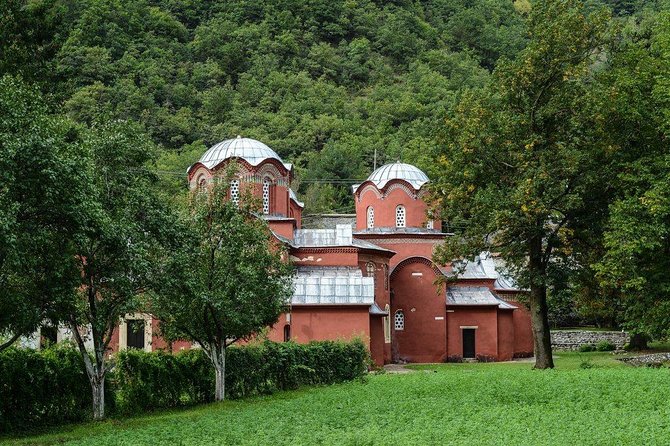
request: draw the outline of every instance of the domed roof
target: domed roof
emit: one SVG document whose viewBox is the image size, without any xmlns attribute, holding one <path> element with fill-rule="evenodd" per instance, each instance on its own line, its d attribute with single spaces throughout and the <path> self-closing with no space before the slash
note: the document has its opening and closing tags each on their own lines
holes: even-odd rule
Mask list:
<svg viewBox="0 0 670 446">
<path fill-rule="evenodd" d="M 417 191 L 430 180 L 425 173 L 416 167 L 405 163 L 397 162 L 384 165 L 375 170 L 367 179 L 375 184 L 378 189 L 382 189 L 389 181 L 396 179 L 404 180 L 412 185 Z"/>
<path fill-rule="evenodd" d="M 242 138 L 239 134 L 236 138 L 225 140 L 216 144 L 207 150 L 198 161 L 210 169 L 214 167 L 224 160 L 235 157 L 238 157 L 243 159 L 253 166 L 257 166 L 266 159 L 275 159 L 285 165 L 286 168 L 290 170 L 290 164 L 285 164 L 276 152 L 264 143 L 250 138 Z"/>
</svg>

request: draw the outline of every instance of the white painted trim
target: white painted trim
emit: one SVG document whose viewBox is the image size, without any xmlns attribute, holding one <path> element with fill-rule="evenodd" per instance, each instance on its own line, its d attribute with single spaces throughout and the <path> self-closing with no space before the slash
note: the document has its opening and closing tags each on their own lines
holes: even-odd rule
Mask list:
<svg viewBox="0 0 670 446">
<path fill-rule="evenodd" d="M 121 320 L 119 324 L 119 351 L 126 350 L 127 348 L 127 325 L 126 320 L 136 320 L 143 319 L 145 322 L 145 341 L 144 352 L 152 352 L 152 319 L 151 315 L 143 313 L 134 313 L 132 314 L 126 314 Z"/>
<path fill-rule="evenodd" d="M 460 329 L 478 329 L 478 326 L 460 326 Z"/>
</svg>

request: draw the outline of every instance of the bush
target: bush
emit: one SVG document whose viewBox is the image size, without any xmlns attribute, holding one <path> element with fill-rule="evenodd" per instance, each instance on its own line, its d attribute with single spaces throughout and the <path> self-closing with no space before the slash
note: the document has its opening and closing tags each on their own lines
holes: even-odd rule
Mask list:
<svg viewBox="0 0 670 446">
<path fill-rule="evenodd" d="M 278 390 L 294 389 L 304 385 L 329 384 L 352 380 L 366 374 L 369 360 L 367 349 L 361 341 L 355 341 L 350 343 L 327 341 L 320 341 L 307 344 L 269 342 L 228 348 L 226 360 L 226 398 L 236 399 L 259 394 L 268 394 Z M 141 412 L 159 408 L 166 408 L 212 401 L 214 393 L 214 370 L 209 359 L 202 350 L 191 350 L 172 355 L 164 353 L 147 353 L 139 351 L 128 351 L 119 353 L 115 376 L 117 392 L 117 405 L 120 412 L 127 413 Z"/>
<path fill-rule="evenodd" d="M 600 352 L 615 351 L 616 347 L 613 343 L 607 340 L 601 340 L 596 346 L 596 350 Z"/>
<path fill-rule="evenodd" d="M 446 357 L 445 362 L 448 363 L 461 363 L 464 361 L 463 360 L 462 356 L 458 355 L 450 355 Z"/>
<path fill-rule="evenodd" d="M 21 430 L 47 425 L 81 421 L 89 418 L 92 411 L 91 392 L 83 362 L 78 351 L 68 346 L 61 346 L 39 351 L 12 348 L 0 354 L 0 431 L 5 432 Z M 362 341 L 344 342 L 322 341 L 305 344 L 268 342 L 227 349 L 226 392 L 228 398 L 238 398 L 316 384 L 329 384 L 352 380 L 366 375 L 370 355 Z M 202 350 L 195 349 L 174 354 L 128 350 L 117 354 L 114 366 L 110 368 L 106 385 L 106 413 L 128 414 L 209 402 L 214 398 L 214 370 L 209 359 Z"/>
<path fill-rule="evenodd" d="M 495 362 L 496 360 L 496 358 L 495 357 L 491 355 L 477 354 L 476 356 L 476 360 L 479 362 L 484 363 Z"/>
<path fill-rule="evenodd" d="M 40 351 L 12 348 L 0 353 L 0 374 L 2 381 L 0 388 L 0 431 L 4 432 L 22 430 L 48 425 L 80 421 L 89 417 L 91 413 L 91 393 L 83 362 L 78 351 L 69 347 L 58 346 Z"/>
<path fill-rule="evenodd" d="M 579 352 L 591 352 L 595 351 L 595 346 L 591 344 L 581 344 L 579 348 Z"/>
</svg>

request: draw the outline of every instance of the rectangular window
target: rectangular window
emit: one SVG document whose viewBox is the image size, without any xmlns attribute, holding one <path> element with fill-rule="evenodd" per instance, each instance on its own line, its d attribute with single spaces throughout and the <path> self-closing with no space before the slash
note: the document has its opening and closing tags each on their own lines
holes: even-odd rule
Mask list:
<svg viewBox="0 0 670 446">
<path fill-rule="evenodd" d="M 145 345 L 145 321 L 141 319 L 137 319 L 133 320 L 127 320 L 126 324 L 127 330 L 127 347 L 130 348 L 144 349 Z"/>
</svg>

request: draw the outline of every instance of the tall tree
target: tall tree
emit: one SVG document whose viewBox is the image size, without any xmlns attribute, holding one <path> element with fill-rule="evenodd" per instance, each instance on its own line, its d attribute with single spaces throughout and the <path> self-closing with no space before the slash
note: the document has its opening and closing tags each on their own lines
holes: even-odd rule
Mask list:
<svg viewBox="0 0 670 446">
<path fill-rule="evenodd" d="M 435 257 L 444 262 L 486 250 L 499 252 L 530 292 L 529 299 L 535 346 L 536 369 L 553 368 L 547 310 L 547 285 L 549 268 L 561 267 L 561 257 L 568 256 L 581 237 L 589 237 L 589 229 L 606 208 L 605 193 L 610 154 L 599 130 L 602 126 L 594 113 L 590 82 L 604 38 L 608 20 L 607 11 L 591 11 L 579 0 L 549 0 L 534 3 L 528 19 L 528 46 L 513 60 L 498 64 L 489 87 L 463 95 L 455 113 L 447 119 L 447 142 L 432 173 L 436 180 L 432 186 L 434 205 L 459 233 L 447 241 Z"/>
<path fill-rule="evenodd" d="M 183 222 L 185 236 L 181 248 L 173 251 L 155 285 L 151 305 L 152 311 L 161 321 L 161 331 L 169 339 L 185 339 L 199 344 L 211 360 L 216 372 L 215 400 L 225 399 L 225 363 L 227 347 L 236 342 L 249 339 L 277 321 L 279 316 L 285 309 L 292 293 L 292 273 L 283 246 L 272 242 L 271 234 L 265 221 L 255 216 L 249 199 L 243 199 L 238 207 L 227 199 L 226 181 L 213 183 L 209 192 L 202 192 L 193 196 L 192 205 Z"/>
<path fill-rule="evenodd" d="M 626 31 L 626 37 L 612 55 L 607 76 L 610 85 L 611 109 L 607 117 L 613 124 L 612 132 L 627 151 L 640 153 L 639 159 L 628 164 L 617 177 L 621 194 L 612 206 L 603 241 L 604 254 L 594 265 L 603 288 L 607 290 L 617 290 L 616 299 L 603 299 L 598 303 L 612 307 L 615 302 L 621 307 L 620 319 L 624 327 L 633 334 L 632 342 L 650 338 L 666 337 L 670 335 L 670 280 L 667 274 L 670 264 L 670 156 L 666 143 L 670 134 L 670 84 L 666 78 L 670 68 L 670 12 L 650 15 L 639 22 L 631 23 Z"/>
<path fill-rule="evenodd" d="M 20 336 L 31 334 L 44 322 L 50 320 L 55 323 L 58 302 L 67 297 L 78 281 L 78 274 L 73 267 L 74 257 L 72 238 L 79 224 L 78 220 L 87 189 L 83 171 L 86 165 L 78 144 L 77 130 L 72 123 L 49 114 L 43 98 L 37 91 L 20 80 L 8 75 L 0 78 L 0 183 L 0 333 L 9 339 L 0 345 L 0 351 L 9 346 Z"/>
<path fill-rule="evenodd" d="M 80 280 L 72 299 L 61 306 L 62 317 L 69 326 L 84 361 L 93 396 L 93 414 L 95 419 L 103 419 L 105 414 L 104 389 L 107 366 L 105 357 L 115 328 L 126 313 L 137 311 L 137 296 L 146 290 L 150 275 L 158 258 L 172 239 L 173 220 L 156 188 L 157 178 L 149 168 L 156 153 L 155 148 L 137 125 L 118 121 L 92 127 L 84 136 L 83 148 L 91 159 L 86 168 L 91 190 L 85 202 L 85 211 L 81 214 L 82 228 L 75 234 L 74 241 L 77 262 L 76 267 Z M 87 339 L 93 346 L 92 358 L 87 348 Z"/>
</svg>

